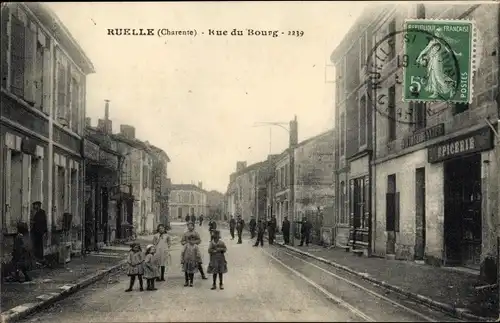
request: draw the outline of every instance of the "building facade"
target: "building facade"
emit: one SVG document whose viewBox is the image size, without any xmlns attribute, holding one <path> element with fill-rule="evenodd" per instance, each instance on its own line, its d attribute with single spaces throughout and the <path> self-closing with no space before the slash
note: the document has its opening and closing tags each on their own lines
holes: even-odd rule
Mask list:
<svg viewBox="0 0 500 323">
<path fill-rule="evenodd" d="M 84 128 L 86 76 L 95 72 L 92 63 L 56 15 L 45 5 L 38 3 L 14 3 L 2 6 L 1 45 L 1 62 L 2 78 L 1 83 L 0 172 L 0 191 L 2 242 L 2 254 L 9 254 L 13 237 L 16 232 L 16 224 L 20 221 L 29 222 L 32 202 L 42 201 L 42 208 L 46 210 L 49 230 L 45 244 L 45 254 L 55 253 L 62 244 L 71 249 L 72 243 L 66 239 L 68 228 L 63 228 L 63 213 L 72 214 L 72 227 L 82 226 L 83 162 L 81 152 Z"/>
<path fill-rule="evenodd" d="M 375 18 L 385 6 L 379 5 L 367 10 L 360 16 L 331 56 L 336 72 L 335 121 L 336 166 L 335 175 L 337 201 L 336 202 L 337 213 L 334 233 L 336 245 L 359 253 L 369 254 L 371 241 L 371 180 L 371 165 L 373 148 L 372 123 L 373 111 L 365 79 L 367 58 L 373 43 L 370 36 L 371 26 Z"/>
<path fill-rule="evenodd" d="M 153 194 L 152 168 L 153 162 L 153 158 L 149 144 L 137 139 L 135 135 L 135 127 L 128 125 L 120 125 L 120 132 L 113 135 L 118 144 L 118 151 L 124 156 L 122 168 L 121 184 L 123 188 L 129 187 L 134 198 L 133 206 L 128 209 L 132 211 L 132 215 L 128 215 L 127 223 L 131 224 L 136 232 L 140 234 L 154 231 Z"/>
<path fill-rule="evenodd" d="M 169 223 L 169 198 L 170 180 L 168 177 L 168 163 L 170 162 L 170 158 L 165 151 L 158 147 L 152 145 L 150 146 L 153 157 L 153 166 L 152 170 L 153 182 L 153 193 L 154 197 L 153 204 L 153 213 L 155 214 L 154 227 L 161 223 L 165 224 Z"/>
<path fill-rule="evenodd" d="M 201 214 L 205 215 L 208 214 L 207 195 L 206 191 L 202 187 L 202 183 L 199 181 L 198 186 L 193 184 L 172 184 L 169 193 L 169 214 L 178 221 L 184 221 L 187 215 L 194 215 L 198 218 Z"/>
<path fill-rule="evenodd" d="M 497 129 L 498 111 L 498 64 L 499 32 L 498 28 L 499 4 L 464 4 L 449 6 L 441 4 L 421 4 L 403 8 L 395 5 L 388 8 L 371 29 L 373 41 L 380 39 L 397 26 L 401 26 L 405 18 L 453 19 L 474 19 L 479 33 L 477 60 L 478 69 L 474 75 L 474 97 L 471 104 L 445 104 L 441 103 L 409 105 L 394 98 L 401 97 L 401 87 L 396 80 L 397 70 L 385 69 L 381 71 L 380 85 L 375 95 L 385 94 L 396 103 L 392 110 L 414 111 L 412 123 L 395 122 L 396 118 L 388 118 L 377 114 L 375 130 L 375 157 L 373 169 L 375 183 L 373 194 L 375 218 L 373 230 L 373 253 L 408 260 L 421 260 L 431 264 L 464 266 L 480 270 L 485 276 L 485 260 L 497 261 L 497 235 L 498 217 L 493 215 L 498 214 L 498 170 L 500 166 L 496 164 L 492 126 Z M 395 45 L 394 62 L 401 53 L 403 41 L 402 36 L 396 35 L 394 41 Z"/>
<path fill-rule="evenodd" d="M 224 209 L 224 194 L 214 190 L 212 190 L 207 192 L 207 203 L 208 213 L 204 215 L 215 219 L 218 221 L 224 221 L 223 213 Z"/>
<path fill-rule="evenodd" d="M 320 243 L 328 245 L 332 244 L 333 236 L 333 230 L 335 222 L 334 213 L 335 198 L 334 175 L 334 132 L 331 130 L 305 140 L 299 143 L 294 151 L 295 157 L 295 208 L 299 219 L 306 217 L 310 220 L 313 225 L 313 242 Z"/>
</svg>

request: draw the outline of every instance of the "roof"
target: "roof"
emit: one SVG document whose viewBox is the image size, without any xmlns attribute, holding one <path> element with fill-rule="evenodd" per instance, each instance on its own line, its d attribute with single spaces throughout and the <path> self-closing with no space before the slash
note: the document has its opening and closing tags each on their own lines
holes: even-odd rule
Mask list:
<svg viewBox="0 0 500 323">
<path fill-rule="evenodd" d="M 170 186 L 170 190 L 172 191 L 177 190 L 188 190 L 194 191 L 205 192 L 206 194 L 206 191 L 193 184 L 173 184 Z"/>
<path fill-rule="evenodd" d="M 150 151 L 150 148 L 143 142 L 137 139 L 131 139 L 127 138 L 121 134 L 113 134 L 112 137 L 117 140 L 127 144 L 133 147 L 147 151 Z"/>
<path fill-rule="evenodd" d="M 24 4 L 29 10 L 33 12 L 44 26 L 51 31 L 53 35 L 68 53 L 72 59 L 82 70 L 86 75 L 95 73 L 95 68 L 92 62 L 64 24 L 59 18 L 54 11 L 45 4 L 37 2 L 25 2 Z"/>
<path fill-rule="evenodd" d="M 167 162 L 170 162 L 171 161 L 167 153 L 162 149 L 156 146 L 152 145 L 150 145 L 150 148 L 154 151 L 164 156 L 165 157 L 166 157 Z"/>
<path fill-rule="evenodd" d="M 345 56 L 348 51 L 353 44 L 353 40 L 357 39 L 364 30 L 369 27 L 370 24 L 378 19 L 381 13 L 390 8 L 394 4 L 369 4 L 363 11 L 353 24 L 349 30 L 345 35 L 342 40 L 339 44 L 333 51 L 330 57 L 330 61 L 335 64 L 338 61 Z"/>
<path fill-rule="evenodd" d="M 305 145 L 313 141 L 325 136 L 332 135 L 332 137 L 334 133 L 334 129 L 329 129 L 331 130 L 326 131 L 314 136 L 304 140 L 297 145 L 297 148 L 301 146 Z M 333 141 L 333 138 L 332 139 Z"/>
</svg>

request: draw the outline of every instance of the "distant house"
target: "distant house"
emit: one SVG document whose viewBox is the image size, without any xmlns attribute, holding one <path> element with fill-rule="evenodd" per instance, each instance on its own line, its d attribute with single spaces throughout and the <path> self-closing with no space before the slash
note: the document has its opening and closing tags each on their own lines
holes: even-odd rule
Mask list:
<svg viewBox="0 0 500 323">
<path fill-rule="evenodd" d="M 198 218 L 201 214 L 205 215 L 208 213 L 207 196 L 207 192 L 203 189 L 202 182 L 199 182 L 198 185 L 190 184 L 172 184 L 169 193 L 169 212 L 171 219 L 175 219 L 178 221 L 184 221 L 186 215 L 194 215 Z"/>
</svg>

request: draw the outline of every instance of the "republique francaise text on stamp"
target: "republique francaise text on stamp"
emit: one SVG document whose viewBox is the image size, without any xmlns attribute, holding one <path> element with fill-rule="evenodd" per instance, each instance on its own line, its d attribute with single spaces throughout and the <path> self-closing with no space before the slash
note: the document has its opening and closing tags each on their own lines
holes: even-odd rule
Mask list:
<svg viewBox="0 0 500 323">
<path fill-rule="evenodd" d="M 474 21 L 468 20 L 443 20 L 421 19 L 409 19 L 405 21 L 404 51 L 409 63 L 404 67 L 403 86 L 403 102 L 438 102 L 461 103 L 471 103 L 473 95 L 473 74 L 475 70 L 475 51 L 476 33 Z M 416 31 L 425 31 L 425 33 Z"/>
</svg>

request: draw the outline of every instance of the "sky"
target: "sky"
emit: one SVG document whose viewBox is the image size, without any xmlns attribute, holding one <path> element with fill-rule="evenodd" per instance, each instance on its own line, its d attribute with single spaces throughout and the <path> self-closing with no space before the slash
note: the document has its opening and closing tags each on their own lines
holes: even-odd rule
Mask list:
<svg viewBox="0 0 500 323">
<path fill-rule="evenodd" d="M 367 4 L 360 2 L 183 2 L 127 3 L 55 2 L 47 4 L 60 18 L 94 64 L 97 73 L 88 76 L 86 113 L 94 126 L 104 115 L 104 99 L 110 100 L 110 113 L 114 132 L 118 132 L 120 124 L 130 124 L 136 128 L 136 137 L 161 148 L 169 155 L 168 175 L 174 183 L 197 183 L 202 180 L 204 189 L 226 192 L 230 173 L 235 171 L 236 161 L 247 161 L 248 165 L 267 159 L 268 153 L 280 153 L 288 146 L 288 132 L 278 127 L 256 127 L 255 122 L 287 122 L 297 116 L 300 141 L 327 130 L 333 127 L 334 78 L 329 56 Z M 107 33 L 108 28 L 167 28 L 171 30 L 196 30 L 198 36 L 112 36 Z M 285 34 L 278 37 L 252 37 L 247 35 L 245 29 L 266 30 L 279 30 Z M 245 31 L 245 36 L 208 36 L 209 29 L 230 31 L 236 29 Z M 304 32 L 302 37 L 287 36 L 288 31 Z"/>
</svg>

